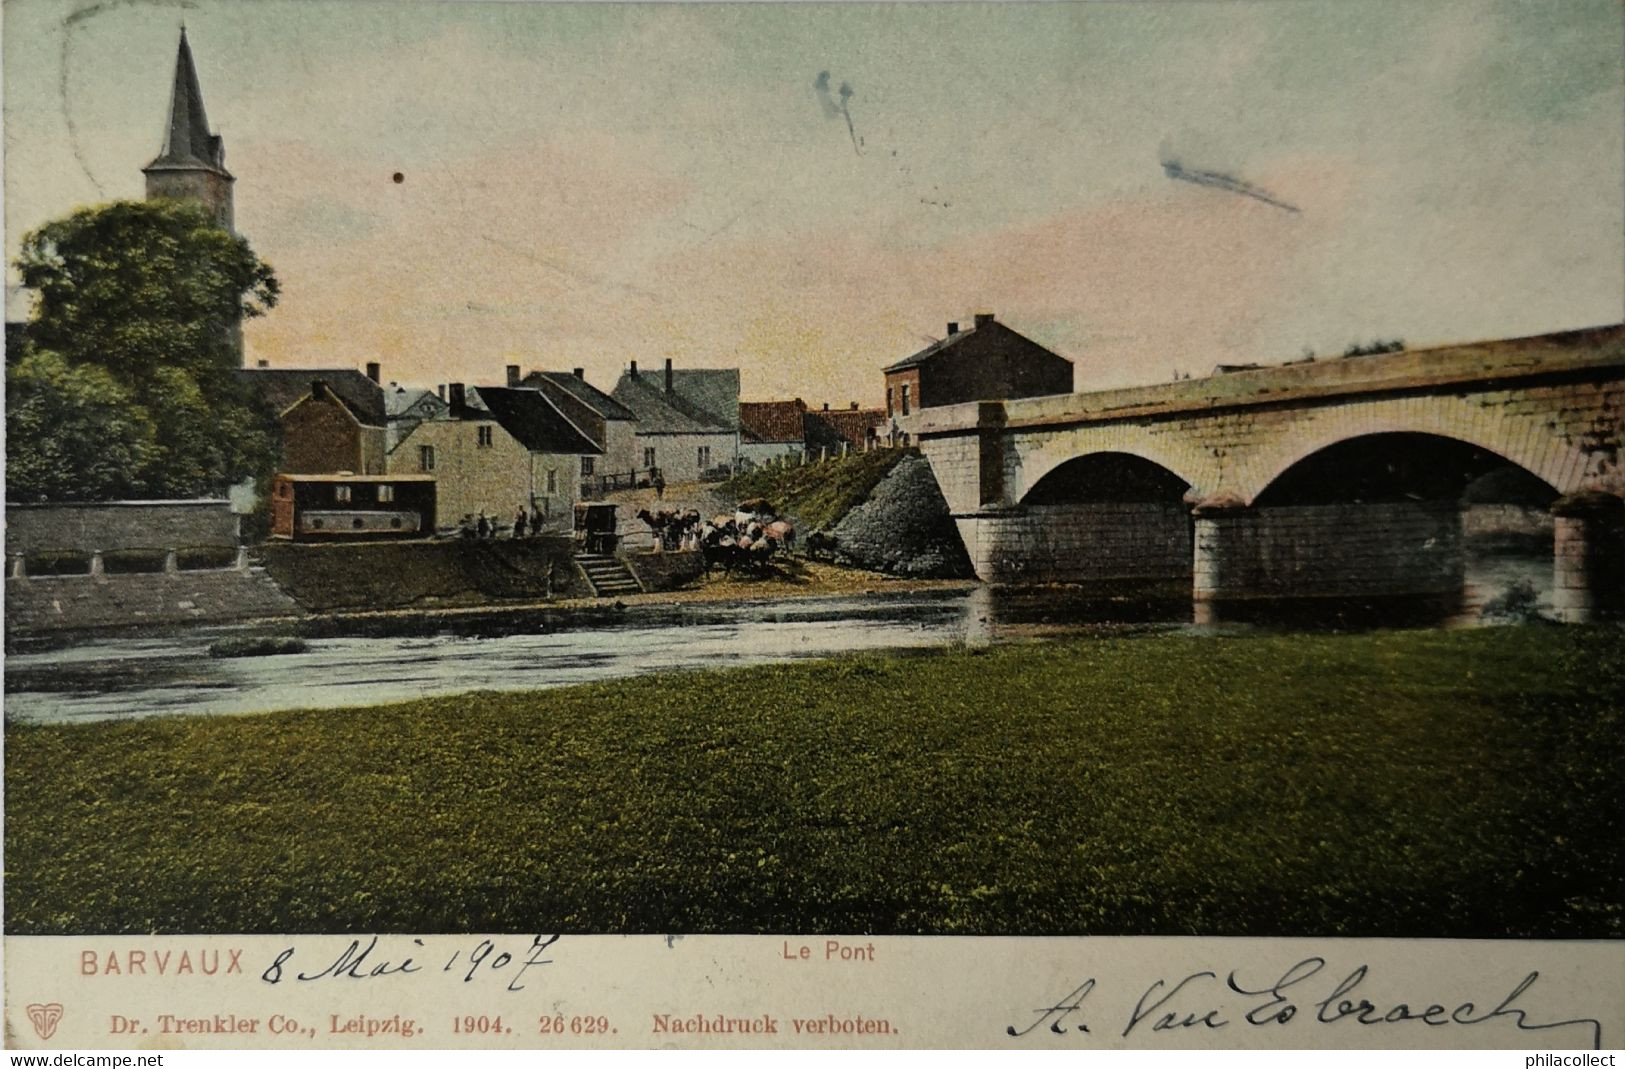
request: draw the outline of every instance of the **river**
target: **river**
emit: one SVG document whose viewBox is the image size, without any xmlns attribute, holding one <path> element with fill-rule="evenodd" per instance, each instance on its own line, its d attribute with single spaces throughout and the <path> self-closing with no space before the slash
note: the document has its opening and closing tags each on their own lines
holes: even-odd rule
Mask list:
<svg viewBox="0 0 1625 1069">
<path fill-rule="evenodd" d="M 1189 601 L 1086 598 L 1053 590 L 1025 591 L 974 589 L 785 600 L 628 606 L 623 612 L 500 614 L 391 629 L 372 625 L 368 634 L 312 630 L 304 653 L 216 659 L 207 652 L 212 640 L 251 632 L 238 627 L 84 638 L 56 648 L 11 653 L 5 660 L 5 718 L 18 723 L 88 722 L 176 714 L 242 714 L 297 708 L 326 709 L 470 692 L 539 689 L 657 673 L 812 658 L 860 650 L 903 650 L 1085 633 L 1213 632 L 1192 626 Z M 1485 601 L 1517 582 L 1528 582 L 1539 596 L 1549 591 L 1550 561 L 1502 559 L 1469 572 L 1465 602 L 1443 613 L 1423 608 L 1423 615 L 1313 618 L 1284 610 L 1236 627 L 1303 628 L 1413 624 L 1453 626 L 1476 623 Z"/>
</svg>

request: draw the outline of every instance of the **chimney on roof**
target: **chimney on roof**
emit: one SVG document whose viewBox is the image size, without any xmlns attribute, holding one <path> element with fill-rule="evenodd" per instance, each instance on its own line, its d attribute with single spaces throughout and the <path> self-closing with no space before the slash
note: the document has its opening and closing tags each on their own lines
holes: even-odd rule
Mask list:
<svg viewBox="0 0 1625 1069">
<path fill-rule="evenodd" d="M 950 321 L 947 325 L 947 333 L 949 337 L 951 337 L 959 332 L 959 323 L 956 321 Z"/>
<path fill-rule="evenodd" d="M 268 369 L 270 365 L 268 359 L 259 359 L 256 366 L 261 369 Z"/>
<path fill-rule="evenodd" d="M 986 313 L 976 313 L 974 317 L 974 322 L 976 327 L 981 327 L 994 321 L 994 314 L 990 312 Z"/>
<path fill-rule="evenodd" d="M 380 384 L 381 368 L 381 364 L 375 361 L 366 363 L 366 376 L 375 384 Z"/>
<path fill-rule="evenodd" d="M 449 406 L 454 414 L 460 413 L 466 406 L 465 384 L 459 382 L 449 384 Z"/>
<path fill-rule="evenodd" d="M 629 377 L 633 379 L 638 379 L 638 369 L 636 360 L 630 361 L 629 373 Z"/>
<path fill-rule="evenodd" d="M 321 379 L 312 379 L 310 390 L 312 397 L 318 400 L 325 400 L 329 395 L 329 391 L 326 383 Z"/>
<path fill-rule="evenodd" d="M 823 411 L 828 412 L 830 408 L 829 402 L 825 402 L 822 407 Z"/>
<path fill-rule="evenodd" d="M 520 384 L 520 365 L 515 365 L 511 364 L 506 366 L 506 385 L 512 388 Z"/>
<path fill-rule="evenodd" d="M 856 401 L 852 401 L 849 406 L 849 410 L 853 411 L 857 411 L 859 407 L 859 403 Z"/>
<path fill-rule="evenodd" d="M 584 381 L 584 368 L 577 367 L 573 369 L 573 375 L 578 379 Z"/>
<path fill-rule="evenodd" d="M 673 390 L 673 362 L 671 358 L 666 358 L 665 363 L 665 391 L 670 394 Z"/>
<path fill-rule="evenodd" d="M 446 400 L 446 388 L 445 384 L 438 384 L 436 388 L 437 396 L 439 400 L 444 401 Z"/>
</svg>

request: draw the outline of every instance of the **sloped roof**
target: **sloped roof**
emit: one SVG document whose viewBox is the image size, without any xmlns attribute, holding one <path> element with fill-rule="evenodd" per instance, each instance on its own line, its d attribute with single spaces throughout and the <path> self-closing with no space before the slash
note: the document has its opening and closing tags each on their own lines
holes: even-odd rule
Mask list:
<svg viewBox="0 0 1625 1069">
<path fill-rule="evenodd" d="M 185 33 L 182 28 L 173 81 L 169 116 L 163 145 L 159 155 L 144 170 L 153 170 L 203 168 L 225 174 L 222 138 L 211 133 L 204 109 L 201 91 L 191 51 Z"/>
<path fill-rule="evenodd" d="M 592 386 L 583 379 L 569 372 L 549 371 L 533 371 L 522 380 L 522 384 L 536 380 L 545 382 L 568 393 L 607 420 L 637 420 L 636 414 L 613 397 Z"/>
<path fill-rule="evenodd" d="M 672 371 L 673 389 L 668 393 L 664 388 L 664 372 L 643 373 L 635 377 L 624 372 L 614 390 L 613 397 L 637 415 L 639 433 L 733 433 L 739 430 L 739 369 L 690 369 Z"/>
<path fill-rule="evenodd" d="M 278 415 L 310 393 L 313 383 L 319 381 L 328 387 L 364 425 L 382 427 L 388 422 L 382 388 L 362 373 L 350 368 L 283 368 L 275 369 L 250 368 L 237 371 L 242 380 L 257 389 Z"/>
<path fill-rule="evenodd" d="M 989 316 L 978 316 L 978 320 L 969 327 L 960 329 L 943 339 L 937 341 L 903 360 L 894 363 L 884 368 L 883 373 L 899 371 L 917 366 L 959 345 L 984 330 L 1001 331 L 1061 360 L 1066 359 Z"/>
<path fill-rule="evenodd" d="M 741 432 L 750 442 L 799 442 L 805 440 L 804 416 L 807 410 L 805 403 L 799 398 L 785 401 L 739 402 L 739 419 Z"/>
<path fill-rule="evenodd" d="M 808 412 L 809 423 L 815 420 L 829 427 L 835 435 L 855 446 L 865 445 L 868 429 L 886 426 L 886 414 L 883 408 L 868 409 L 846 409 Z"/>
<path fill-rule="evenodd" d="M 402 416 L 419 404 L 442 413 L 448 406 L 435 391 L 419 387 L 390 386 L 383 390 L 387 416 L 392 419 Z"/>
<path fill-rule="evenodd" d="M 904 370 L 919 365 L 946 348 L 964 339 L 972 331 L 961 331 L 943 339 L 939 340 L 910 356 L 885 367 L 882 372 L 886 373 Z"/>
<path fill-rule="evenodd" d="M 479 398 L 489 414 L 464 409 L 462 413 L 453 410 L 453 418 L 492 418 L 529 451 L 537 453 L 599 455 L 604 451 L 572 422 L 537 388 L 479 387 Z"/>
</svg>

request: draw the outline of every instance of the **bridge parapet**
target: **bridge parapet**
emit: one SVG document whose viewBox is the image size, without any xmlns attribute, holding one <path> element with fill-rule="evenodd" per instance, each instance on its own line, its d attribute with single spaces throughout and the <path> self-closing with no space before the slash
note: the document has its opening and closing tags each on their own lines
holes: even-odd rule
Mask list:
<svg viewBox="0 0 1625 1069">
<path fill-rule="evenodd" d="M 977 402 L 923 409 L 898 421 L 903 430 L 917 437 L 964 433 L 980 425 L 990 403 L 999 406 L 1003 425 L 1011 429 L 1140 418 L 1151 418 L 1234 407 L 1324 401 L 1352 394 L 1435 391 L 1455 386 L 1485 387 L 1525 379 L 1625 369 L 1625 324 L 1541 336 L 1292 363 L 1153 385 L 993 402 Z"/>
</svg>

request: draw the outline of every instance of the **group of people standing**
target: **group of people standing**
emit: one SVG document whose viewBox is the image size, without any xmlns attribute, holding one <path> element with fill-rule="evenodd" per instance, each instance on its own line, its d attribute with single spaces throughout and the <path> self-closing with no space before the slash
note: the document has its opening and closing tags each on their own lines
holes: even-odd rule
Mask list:
<svg viewBox="0 0 1625 1069">
<path fill-rule="evenodd" d="M 511 526 L 505 527 L 494 517 L 487 517 L 482 509 L 477 516 L 465 514 L 460 525 L 461 538 L 469 539 L 486 539 L 503 537 L 504 533 L 515 540 L 541 536 L 547 518 L 540 507 L 533 505 L 527 510 L 523 505 L 518 509 Z"/>
</svg>

